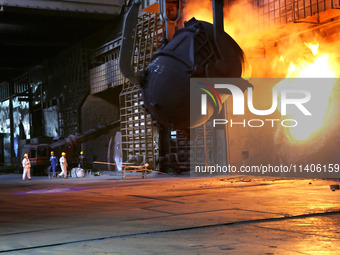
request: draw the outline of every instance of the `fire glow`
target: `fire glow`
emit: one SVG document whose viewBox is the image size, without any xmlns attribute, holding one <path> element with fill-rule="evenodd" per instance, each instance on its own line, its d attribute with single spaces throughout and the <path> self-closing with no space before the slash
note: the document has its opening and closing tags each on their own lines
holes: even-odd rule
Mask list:
<svg viewBox="0 0 340 255">
<path fill-rule="evenodd" d="M 314 112 L 311 121 L 307 122 L 300 122 L 297 127 L 285 129 L 285 134 L 288 139 L 294 141 L 305 141 L 313 137 L 320 132 L 322 128 L 326 126 L 329 120 L 330 112 L 333 106 L 331 98 L 332 93 L 335 83 L 335 79 L 323 79 L 322 84 L 318 84 L 316 89 L 312 87 L 309 89 L 318 90 L 318 110 Z M 290 62 L 286 78 L 275 87 L 293 87 L 300 83 L 299 79 L 294 78 L 336 78 L 336 63 L 332 63 L 329 54 L 318 54 L 319 45 L 318 43 L 314 44 L 309 43 L 305 43 L 305 46 L 309 48 L 313 56 L 312 60 L 304 60 L 297 63 Z M 286 118 L 296 118 L 298 113 L 292 109 L 287 114 Z M 284 61 L 285 58 L 281 56 L 279 60 Z"/>
<path fill-rule="evenodd" d="M 332 79 L 323 79 L 322 83 L 313 88 L 304 87 L 316 91 L 317 91 L 317 112 L 313 113 L 312 121 L 300 121 L 296 127 L 289 127 L 277 130 L 284 133 L 285 137 L 292 143 L 310 141 L 318 135 L 326 127 L 330 120 L 330 116 L 334 107 L 334 102 L 332 102 L 332 92 L 335 84 L 335 80 L 340 74 L 338 71 L 339 66 L 331 48 L 325 47 L 323 38 L 318 38 L 319 43 L 315 40 L 311 42 L 305 42 L 298 36 L 294 36 L 294 33 L 299 34 L 300 30 L 304 24 L 296 24 L 283 26 L 279 27 L 274 25 L 269 28 L 264 26 L 249 29 L 249 24 L 256 23 L 256 7 L 251 5 L 246 1 L 240 0 L 231 3 L 224 11 L 225 15 L 224 26 L 227 33 L 232 36 L 246 53 L 250 49 L 264 49 L 265 53 L 264 57 L 258 57 L 266 60 L 265 68 L 256 68 L 256 72 L 253 72 L 251 76 L 243 75 L 243 77 L 250 78 L 264 78 L 279 77 L 286 78 L 275 86 L 277 88 L 283 87 L 292 88 L 302 81 L 295 78 L 334 78 Z M 184 9 L 184 15 L 186 21 L 195 16 L 196 19 L 212 23 L 213 19 L 211 1 L 189 0 Z M 280 119 L 298 119 L 299 114 L 298 109 L 293 109 Z M 255 62 L 254 60 L 255 65 L 261 66 L 264 62 Z M 274 41 L 274 47 L 265 47 Z M 321 50 L 321 46 L 328 50 L 327 51 Z M 245 19 L 244 15 L 246 10 L 247 14 Z M 306 26 L 302 28 L 308 30 Z"/>
</svg>

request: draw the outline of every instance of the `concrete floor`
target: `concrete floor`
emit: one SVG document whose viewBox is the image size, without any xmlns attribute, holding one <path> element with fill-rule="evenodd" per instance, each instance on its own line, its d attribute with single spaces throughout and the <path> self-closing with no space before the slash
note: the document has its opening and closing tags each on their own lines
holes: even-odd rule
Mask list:
<svg viewBox="0 0 340 255">
<path fill-rule="evenodd" d="M 328 186 L 336 181 L 316 180 L 293 180 L 234 178 L 195 179 L 187 176 L 173 177 L 160 175 L 153 178 L 122 180 L 110 175 L 77 179 L 53 179 L 49 180 L 45 177 L 34 177 L 32 181 L 21 181 L 19 175 L 0 175 L 0 253 L 11 254 L 176 254 L 340 254 L 340 191 L 332 192 Z"/>
</svg>

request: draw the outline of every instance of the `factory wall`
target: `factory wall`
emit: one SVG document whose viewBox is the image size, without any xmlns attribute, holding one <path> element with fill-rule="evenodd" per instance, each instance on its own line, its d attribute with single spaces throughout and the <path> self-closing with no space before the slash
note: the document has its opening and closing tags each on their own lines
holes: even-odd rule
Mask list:
<svg viewBox="0 0 340 255">
<path fill-rule="evenodd" d="M 52 137 L 56 137 L 59 135 L 58 130 L 59 132 L 58 119 L 58 106 L 52 106 L 43 110 L 44 120 L 44 130 L 45 136 Z"/>
<path fill-rule="evenodd" d="M 10 148 L 10 128 L 9 107 L 9 100 L 5 100 L 7 101 L 0 102 L 0 133 L 2 134 L 0 138 L 1 138 L 1 142 L 0 159 L 1 159 L 0 163 L 6 163 L 10 162 L 11 151 Z"/>
<path fill-rule="evenodd" d="M 20 102 L 17 97 L 12 99 L 13 107 L 13 124 L 14 130 L 13 134 L 14 140 L 13 145 L 14 143 L 14 150 L 15 156 L 18 156 L 18 149 L 20 139 L 30 139 L 30 116 L 27 102 Z M 11 158 L 11 152 L 10 121 L 10 117 L 9 100 L 0 103 L 0 133 L 3 133 L 3 151 L 0 152 L 2 155 L 0 158 L 4 158 L 2 163 L 11 163 L 12 159 Z"/>
<path fill-rule="evenodd" d="M 277 123 L 275 123 L 276 127 L 272 128 L 271 124 L 267 124 L 262 127 L 250 127 L 247 122 L 253 119 L 260 119 L 264 121 L 267 119 L 280 119 L 280 115 L 278 111 L 275 111 L 271 116 L 257 116 L 253 114 L 245 107 L 245 115 L 233 115 L 233 101 L 232 97 L 227 99 L 227 110 L 228 128 L 229 142 L 230 164 L 238 166 L 266 163 L 273 163 L 274 157 L 273 151 L 275 151 L 274 137 L 277 130 Z M 256 105 L 256 109 L 269 109 L 271 106 L 272 83 L 268 82 L 269 83 L 263 83 L 256 85 L 254 83 L 254 104 Z M 252 124 L 253 126 L 260 125 L 256 120 Z M 245 93 L 245 102 L 247 102 L 247 93 Z M 230 124 L 232 121 L 233 125 Z"/>
<path fill-rule="evenodd" d="M 7 101 L 0 102 L 0 133 L 9 133 L 10 131 L 10 126 L 9 109 L 9 100 L 5 100 Z"/>
<path fill-rule="evenodd" d="M 85 132 L 100 125 L 108 124 L 114 121 L 119 120 L 119 110 L 118 106 L 103 99 L 102 98 L 89 95 L 86 99 L 84 103 L 81 108 L 81 114 L 82 130 Z M 119 127 L 109 131 L 108 133 L 102 135 L 96 139 L 91 141 L 86 142 L 82 145 L 82 149 L 88 162 L 98 161 L 105 162 L 109 161 L 108 157 L 112 159 L 114 145 L 113 141 L 117 131 L 119 131 Z M 95 165 L 95 170 L 113 170 L 113 168 L 106 165 L 100 165 L 99 164 Z"/>
</svg>

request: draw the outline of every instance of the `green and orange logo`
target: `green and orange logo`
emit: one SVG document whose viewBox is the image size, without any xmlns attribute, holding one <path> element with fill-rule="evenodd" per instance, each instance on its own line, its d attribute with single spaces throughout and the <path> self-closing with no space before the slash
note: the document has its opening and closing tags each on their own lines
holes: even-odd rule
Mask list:
<svg viewBox="0 0 340 255">
<path fill-rule="evenodd" d="M 208 94 L 214 103 L 215 107 L 217 107 L 219 110 L 222 106 L 222 102 L 221 98 L 216 90 L 211 86 L 207 84 L 202 82 L 198 82 L 200 85 L 199 89 L 205 92 L 207 94 L 202 94 L 201 97 L 201 103 L 202 101 L 201 108 L 201 114 L 203 115 L 207 115 L 207 96 Z"/>
</svg>

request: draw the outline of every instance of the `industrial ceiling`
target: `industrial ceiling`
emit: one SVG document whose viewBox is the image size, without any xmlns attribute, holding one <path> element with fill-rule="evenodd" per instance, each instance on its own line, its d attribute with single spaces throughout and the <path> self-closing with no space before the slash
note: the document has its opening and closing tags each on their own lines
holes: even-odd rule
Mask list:
<svg viewBox="0 0 340 255">
<path fill-rule="evenodd" d="M 0 82 L 9 81 L 31 67 L 38 64 L 79 41 L 87 37 L 105 26 L 111 25 L 115 17 L 120 14 L 124 0 L 75 0 L 71 1 L 67 0 L 61 1 L 25 0 L 0 0 Z"/>
</svg>

